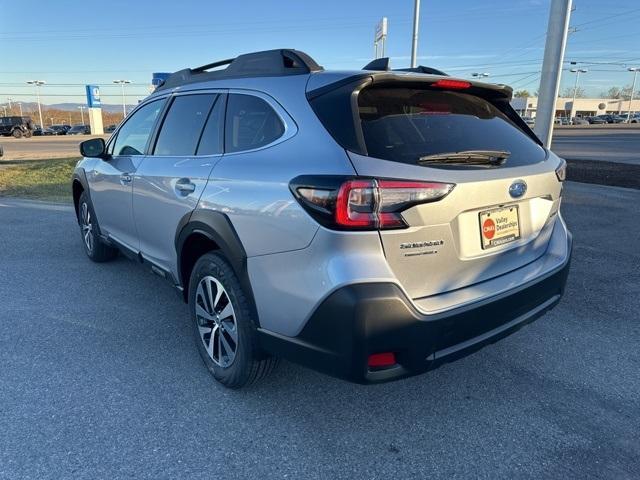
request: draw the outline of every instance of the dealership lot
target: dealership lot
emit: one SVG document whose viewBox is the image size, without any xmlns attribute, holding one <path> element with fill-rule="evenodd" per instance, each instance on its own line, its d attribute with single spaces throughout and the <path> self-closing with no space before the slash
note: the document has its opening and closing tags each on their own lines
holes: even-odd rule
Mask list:
<svg viewBox="0 0 640 480">
<path fill-rule="evenodd" d="M 266 382 L 239 393 L 219 387 L 204 368 L 191 339 L 187 310 L 165 282 L 125 259 L 97 266 L 84 257 L 71 207 L 0 198 L 0 299 L 0 478 L 131 477 L 256 478 L 266 476 L 300 478 L 510 477 L 515 478 L 638 478 L 640 474 L 640 349 L 640 258 L 637 213 L 640 191 L 567 183 L 563 206 L 565 217 L 574 235 L 574 257 L 566 296 L 554 311 L 512 336 L 473 355 L 425 375 L 398 382 L 367 387 L 350 384 L 286 363 Z"/>
</svg>

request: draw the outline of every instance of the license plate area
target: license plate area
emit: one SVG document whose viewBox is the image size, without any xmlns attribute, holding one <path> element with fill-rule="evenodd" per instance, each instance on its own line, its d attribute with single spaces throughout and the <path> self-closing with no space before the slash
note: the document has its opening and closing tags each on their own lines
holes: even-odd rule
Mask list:
<svg viewBox="0 0 640 480">
<path fill-rule="evenodd" d="M 512 242 L 520 238 L 519 210 L 517 205 L 510 205 L 479 212 L 479 220 L 480 232 L 483 250 Z"/>
</svg>

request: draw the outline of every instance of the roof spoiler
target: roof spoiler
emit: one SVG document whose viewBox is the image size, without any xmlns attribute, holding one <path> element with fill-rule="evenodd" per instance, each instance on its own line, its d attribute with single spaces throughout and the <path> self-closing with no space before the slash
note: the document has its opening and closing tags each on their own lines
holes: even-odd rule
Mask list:
<svg viewBox="0 0 640 480">
<path fill-rule="evenodd" d="M 377 71 L 397 71 L 419 73 L 434 75 L 449 76 L 444 72 L 435 68 L 419 65 L 421 66 L 407 68 L 393 69 L 390 68 L 390 57 L 380 57 L 382 58 L 377 58 L 368 63 L 362 70 Z"/>
<path fill-rule="evenodd" d="M 300 75 L 323 70 L 322 66 L 318 65 L 313 58 L 303 52 L 292 49 L 278 49 L 244 54 L 234 58 L 217 61 L 199 67 L 183 69 L 172 74 L 157 87 L 156 91 L 175 87 L 190 83 L 217 79 L 247 77 Z M 209 71 L 227 65 L 224 69 Z"/>
</svg>

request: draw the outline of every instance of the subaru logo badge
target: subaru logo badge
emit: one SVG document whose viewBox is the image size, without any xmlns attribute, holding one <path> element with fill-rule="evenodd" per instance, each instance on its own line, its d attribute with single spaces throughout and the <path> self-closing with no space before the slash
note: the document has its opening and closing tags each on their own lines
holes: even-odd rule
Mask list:
<svg viewBox="0 0 640 480">
<path fill-rule="evenodd" d="M 527 189 L 527 183 L 523 180 L 517 180 L 511 184 L 509 188 L 509 194 L 514 198 L 520 198 L 526 193 Z"/>
</svg>

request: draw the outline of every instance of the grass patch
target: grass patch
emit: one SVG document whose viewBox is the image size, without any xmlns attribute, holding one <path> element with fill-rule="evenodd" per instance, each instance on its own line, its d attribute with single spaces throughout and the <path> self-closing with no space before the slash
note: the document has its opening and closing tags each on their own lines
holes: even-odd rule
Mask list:
<svg viewBox="0 0 640 480">
<path fill-rule="evenodd" d="M 71 179 L 74 168 L 78 158 L 63 158 L 61 159 L 29 160 L 21 160 L 0 162 L 0 196 L 9 196 L 59 202 L 70 202 L 72 198 L 71 185 Z"/>
</svg>

